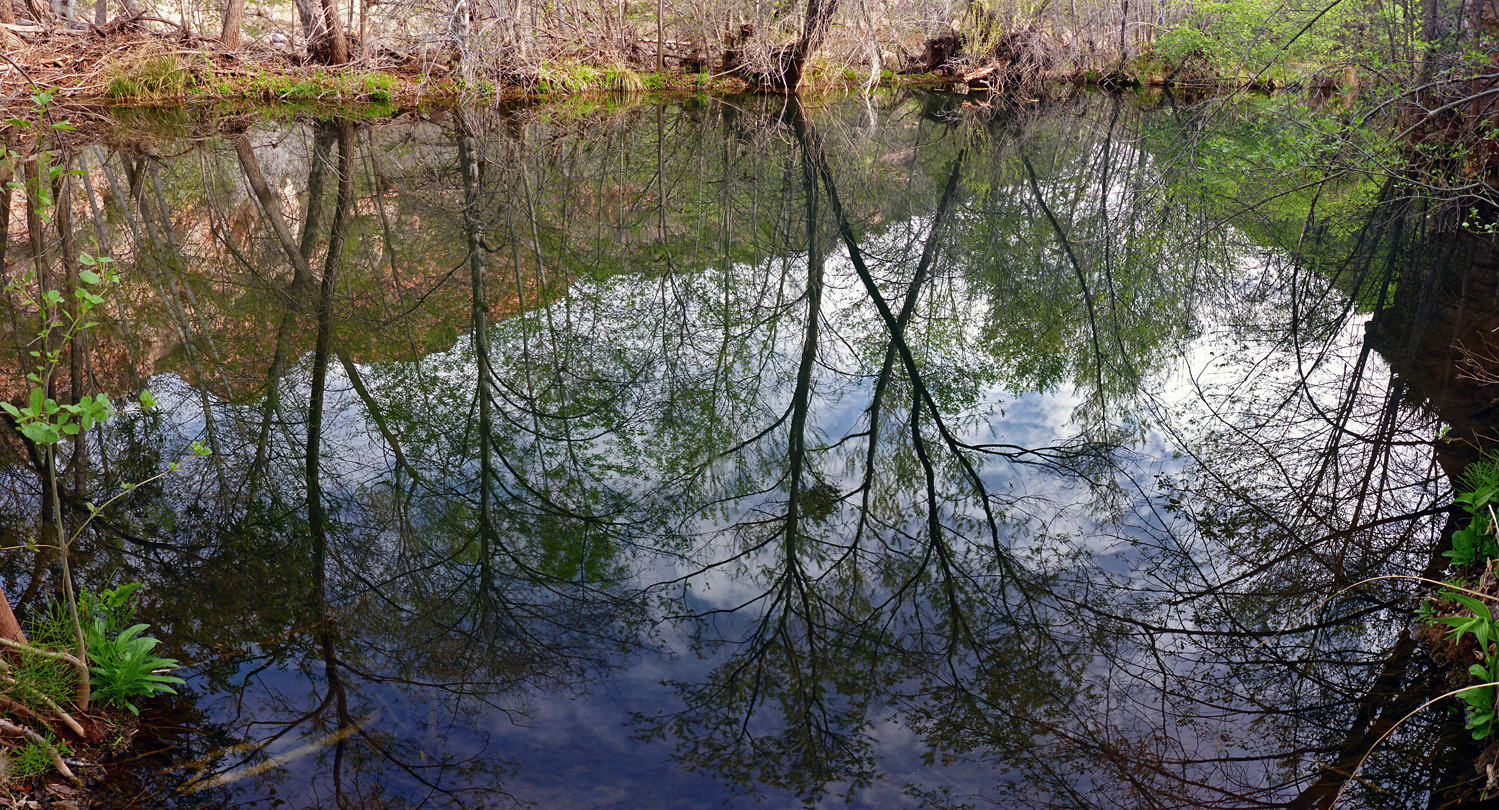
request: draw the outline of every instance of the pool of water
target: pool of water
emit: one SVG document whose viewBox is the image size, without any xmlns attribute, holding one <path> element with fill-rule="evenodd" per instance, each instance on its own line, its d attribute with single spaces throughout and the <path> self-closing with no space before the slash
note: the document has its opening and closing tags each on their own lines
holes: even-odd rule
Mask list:
<svg viewBox="0 0 1499 810">
<path fill-rule="evenodd" d="M 1444 427 L 1477 436 L 1487 423 L 1443 395 L 1453 292 L 1481 263 L 1403 220 L 1387 184 L 1346 178 L 1314 190 L 1274 161 L 1287 127 L 1264 100 L 1199 102 L 1087 93 L 1022 107 L 914 92 L 873 97 L 626 99 L 411 114 L 384 122 L 139 114 L 79 148 L 78 239 L 115 262 L 124 280 L 86 352 L 88 380 L 120 400 L 150 389 L 159 407 L 113 419 L 66 461 L 67 502 L 100 501 L 180 460 L 182 469 L 125 493 L 79 541 L 74 567 L 85 585 L 144 582 L 138 614 L 184 664 L 182 694 L 147 702 L 138 744 L 102 789 L 104 807 L 1211 807 L 1283 804 L 1409 807 L 1474 791 L 1477 751 L 1454 707 L 1431 707 L 1375 746 L 1374 740 L 1448 678 L 1409 635 L 1416 584 L 1367 577 L 1439 571 L 1451 472 L 1464 450 L 1437 440 Z M 42 501 L 36 475 L 18 444 L 0 469 L 0 519 L 9 542 L 35 533 Z M 24 617 L 59 574 L 24 557 L 4 560 L 1 581 Z M 27 262 L 16 237 L 11 273 Z"/>
</svg>

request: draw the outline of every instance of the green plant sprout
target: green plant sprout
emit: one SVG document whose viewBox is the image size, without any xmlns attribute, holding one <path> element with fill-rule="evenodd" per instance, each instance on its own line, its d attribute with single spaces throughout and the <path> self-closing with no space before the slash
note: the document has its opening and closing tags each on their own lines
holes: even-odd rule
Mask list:
<svg viewBox="0 0 1499 810">
<path fill-rule="evenodd" d="M 1460 642 L 1464 636 L 1471 633 L 1476 641 L 1484 662 L 1472 664 L 1468 673 L 1486 685 L 1499 680 L 1499 648 L 1494 645 L 1499 639 L 1499 626 L 1488 607 L 1478 598 L 1450 590 L 1439 592 L 1439 598 L 1458 602 L 1475 615 L 1471 616 L 1442 616 L 1429 619 L 1430 624 L 1443 624 L 1452 627 L 1449 637 L 1454 643 Z M 1495 726 L 1495 689 L 1491 686 L 1480 686 L 1463 691 L 1460 696 L 1468 706 L 1467 728 L 1472 731 L 1474 740 L 1485 739 L 1493 734 Z"/>
</svg>

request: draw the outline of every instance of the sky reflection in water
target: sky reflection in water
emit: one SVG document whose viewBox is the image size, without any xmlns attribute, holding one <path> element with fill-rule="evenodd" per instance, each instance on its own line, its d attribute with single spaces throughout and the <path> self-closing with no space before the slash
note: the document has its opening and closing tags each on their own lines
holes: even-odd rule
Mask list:
<svg viewBox="0 0 1499 810">
<path fill-rule="evenodd" d="M 1381 667 L 1421 680 L 1402 641 L 1410 588 L 1393 584 L 1330 607 L 1348 620 L 1272 638 L 1327 593 L 1364 575 L 1424 570 L 1441 526 L 1427 511 L 1443 489 L 1428 445 L 1437 425 L 1364 341 L 1368 293 L 1387 279 L 1331 271 L 1361 258 L 1358 230 L 1381 215 L 1375 188 L 1348 182 L 1314 248 L 1293 261 L 1306 203 L 1260 176 L 1194 161 L 1205 145 L 1268 138 L 1252 105 L 1229 110 L 1206 135 L 1173 99 L 1082 96 L 1049 106 L 982 113 L 956 99 L 904 95 L 802 106 L 783 98 L 442 114 L 432 121 L 264 125 L 167 149 L 94 151 L 112 251 L 131 280 L 121 306 L 135 333 L 111 330 L 98 375 L 122 395 L 144 377 L 164 408 L 108 427 L 91 488 L 107 490 L 212 438 L 218 455 L 125 500 L 85 557 L 85 577 L 147 582 L 144 615 L 193 671 L 183 698 L 148 714 L 147 737 L 179 743 L 115 778 L 117 806 L 536 806 L 574 808 L 792 805 L 857 806 L 1229 806 L 1314 792 L 1320 763 L 1344 760 Z M 1433 714 L 1386 744 L 1358 801 L 1393 807 L 1453 781 L 1451 719 Z M 34 477 L 16 464 L 5 508 L 17 527 L 36 511 Z M 1244 200 L 1282 200 L 1225 222 Z"/>
</svg>

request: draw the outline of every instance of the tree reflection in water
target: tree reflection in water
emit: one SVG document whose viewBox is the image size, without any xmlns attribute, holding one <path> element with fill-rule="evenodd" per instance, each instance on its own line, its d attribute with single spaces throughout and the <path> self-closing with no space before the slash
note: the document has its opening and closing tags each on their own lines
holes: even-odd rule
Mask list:
<svg viewBox="0 0 1499 810">
<path fill-rule="evenodd" d="M 83 152 L 100 171 L 77 183 L 78 239 L 104 243 L 130 278 L 119 317 L 89 357 L 98 379 L 122 394 L 147 379 L 166 408 L 112 425 L 77 461 L 69 507 L 153 470 L 198 436 L 215 447 L 214 463 L 123 498 L 80 553 L 88 581 L 144 580 L 148 615 L 192 669 L 191 693 L 152 714 L 145 733 L 160 749 L 120 769 L 109 790 L 117 806 L 236 805 L 276 796 L 297 806 L 702 806 L 741 792 L 819 803 L 1110 807 L 1328 805 L 1344 783 L 1359 806 L 1412 807 L 1474 789 L 1462 718 L 1433 709 L 1405 724 L 1350 783 L 1349 774 L 1377 737 L 1445 682 L 1406 630 L 1416 588 L 1381 580 L 1324 605 L 1325 597 L 1367 576 L 1440 572 L 1446 478 L 1466 460 L 1434 440 L 1440 418 L 1474 444 L 1487 428 L 1441 388 L 1456 345 L 1431 328 L 1460 297 L 1472 253 L 1446 251 L 1396 185 L 1345 180 L 1301 193 L 1270 174 L 1220 170 L 1202 155 L 1271 138 L 1252 107 L 1201 114 L 1174 101 L 1082 96 L 1050 107 L 983 110 L 944 97 L 894 96 L 872 102 L 760 98 L 579 110 L 522 107 L 381 124 L 273 124 Z M 41 505 L 23 447 L 5 469 L 7 531 L 24 535 Z M 6 569 L 7 591 L 32 608 L 55 572 Z M 588 719 L 548 726 L 571 706 Z"/>
</svg>

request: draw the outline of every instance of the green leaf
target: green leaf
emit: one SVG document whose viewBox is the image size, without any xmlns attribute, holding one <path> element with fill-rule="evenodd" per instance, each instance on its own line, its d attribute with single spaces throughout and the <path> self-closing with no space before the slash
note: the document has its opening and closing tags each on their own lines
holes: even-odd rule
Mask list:
<svg viewBox="0 0 1499 810">
<path fill-rule="evenodd" d="M 21 431 L 24 436 L 39 444 L 53 444 L 60 438 L 55 427 L 44 423 L 32 422 L 22 426 Z"/>
<path fill-rule="evenodd" d="M 1447 592 L 1448 597 L 1458 602 L 1477 616 L 1491 619 L 1491 615 L 1489 609 L 1483 602 L 1476 598 L 1468 595 L 1454 592 Z"/>
<path fill-rule="evenodd" d="M 1473 623 L 1478 620 L 1467 617 L 1439 617 L 1434 620 L 1434 623 L 1450 625 L 1454 629 L 1450 637 L 1455 640 L 1460 639 L 1463 634 L 1471 631 Z"/>
</svg>

